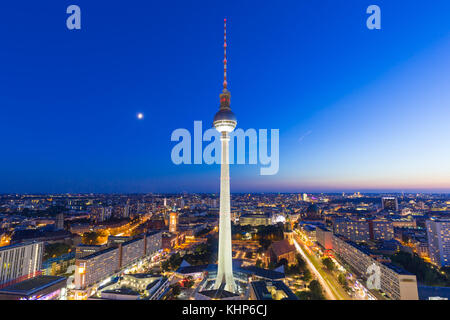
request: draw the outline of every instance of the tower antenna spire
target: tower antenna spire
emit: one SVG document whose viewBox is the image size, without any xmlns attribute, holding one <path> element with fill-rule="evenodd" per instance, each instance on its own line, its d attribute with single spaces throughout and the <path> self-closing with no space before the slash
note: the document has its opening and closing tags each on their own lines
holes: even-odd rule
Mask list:
<svg viewBox="0 0 450 320">
<path fill-rule="evenodd" d="M 226 17 L 224 20 L 224 62 L 223 60 L 224 66 L 224 77 L 223 86 L 225 92 L 227 89 L 227 58 L 226 51 L 227 47 L 226 36 Z"/>
</svg>

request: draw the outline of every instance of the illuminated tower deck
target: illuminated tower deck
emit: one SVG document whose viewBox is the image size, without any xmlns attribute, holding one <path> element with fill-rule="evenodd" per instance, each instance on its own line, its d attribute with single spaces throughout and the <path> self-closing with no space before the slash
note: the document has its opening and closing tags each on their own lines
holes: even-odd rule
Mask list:
<svg viewBox="0 0 450 320">
<path fill-rule="evenodd" d="M 235 293 L 236 287 L 233 274 L 232 259 L 231 224 L 230 207 L 230 187 L 229 164 L 229 142 L 230 138 L 229 133 L 233 131 L 237 124 L 236 118 L 230 107 L 230 93 L 227 89 L 227 61 L 226 50 L 227 46 L 226 39 L 226 18 L 224 21 L 224 74 L 223 91 L 220 97 L 220 110 L 215 114 L 213 125 L 221 134 L 221 167 L 220 190 L 220 209 L 219 232 L 218 267 L 217 276 L 214 287 L 217 290 L 224 284 L 224 290 Z"/>
</svg>

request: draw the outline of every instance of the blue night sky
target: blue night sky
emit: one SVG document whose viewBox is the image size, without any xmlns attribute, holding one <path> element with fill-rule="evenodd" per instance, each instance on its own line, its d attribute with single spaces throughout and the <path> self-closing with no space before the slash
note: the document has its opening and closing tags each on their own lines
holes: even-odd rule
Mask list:
<svg viewBox="0 0 450 320">
<path fill-rule="evenodd" d="M 218 192 L 220 169 L 218 165 L 174 165 L 169 157 L 175 142 L 170 141 L 171 132 L 179 127 L 193 131 L 193 122 L 200 119 L 207 128 L 218 108 L 222 82 L 223 36 L 223 17 L 228 19 L 228 77 L 232 108 L 238 118 L 238 128 L 280 129 L 280 169 L 276 176 L 260 176 L 260 165 L 232 165 L 231 170 L 231 192 L 281 191 L 285 192 L 405 190 L 450 191 L 450 0 L 403 0 L 239 1 L 110 1 L 74 0 L 70 1 L 3 1 L 0 5 L 0 138 L 0 193 L 91 192 Z M 66 8 L 71 4 L 80 5 L 82 14 L 82 30 L 72 32 L 66 28 Z M 382 29 L 370 31 L 366 26 L 366 9 L 371 3 L 381 6 Z M 144 113 L 144 119 L 137 120 L 137 112 Z"/>
</svg>

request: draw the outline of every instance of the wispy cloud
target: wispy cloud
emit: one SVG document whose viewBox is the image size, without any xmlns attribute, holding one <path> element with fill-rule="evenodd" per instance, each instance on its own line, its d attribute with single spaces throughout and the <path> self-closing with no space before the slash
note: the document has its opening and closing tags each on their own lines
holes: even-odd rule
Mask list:
<svg viewBox="0 0 450 320">
<path fill-rule="evenodd" d="M 309 130 L 298 139 L 299 143 L 300 143 L 308 136 L 312 134 L 312 130 Z"/>
</svg>

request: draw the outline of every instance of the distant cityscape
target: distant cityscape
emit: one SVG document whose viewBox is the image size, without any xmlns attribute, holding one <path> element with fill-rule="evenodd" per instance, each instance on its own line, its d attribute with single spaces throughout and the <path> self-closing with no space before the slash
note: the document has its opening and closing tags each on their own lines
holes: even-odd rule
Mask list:
<svg viewBox="0 0 450 320">
<path fill-rule="evenodd" d="M 288 194 L 231 194 L 233 271 L 239 275 L 235 282 L 243 284 L 237 294 L 219 297 L 223 299 L 278 299 L 385 300 L 448 299 L 450 290 L 450 194 L 312 194 L 308 193 Z M 205 287 L 206 279 L 217 272 L 217 254 L 219 199 L 217 194 L 71 194 L 23 195 L 0 195 L 0 299 L 62 299 L 66 300 L 105 299 L 147 300 L 174 299 L 212 299 Z M 373 265 L 380 268 L 379 287 L 368 288 L 368 268 Z"/>
<path fill-rule="evenodd" d="M 0 300 L 139 301 L 187 301 L 162 310 L 166 317 L 173 311 L 184 317 L 256 316 L 278 318 L 278 313 L 268 301 L 295 301 L 294 310 L 309 309 L 321 314 L 327 308 L 301 307 L 299 301 L 336 300 L 345 301 L 450 300 L 450 201 L 449 132 L 450 76 L 449 0 L 434 5 L 379 0 L 377 5 L 345 0 L 323 4 L 312 1 L 262 2 L 144 2 L 128 5 L 92 1 L 66 6 L 6 3 L 2 20 L 9 30 L 2 35 L 2 67 L 0 132 L 3 152 L 0 162 Z M 340 313 L 332 306 L 331 317 Z"/>
</svg>

